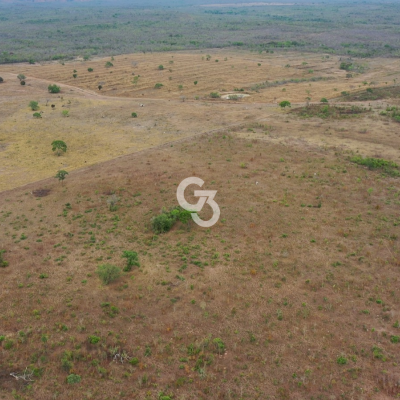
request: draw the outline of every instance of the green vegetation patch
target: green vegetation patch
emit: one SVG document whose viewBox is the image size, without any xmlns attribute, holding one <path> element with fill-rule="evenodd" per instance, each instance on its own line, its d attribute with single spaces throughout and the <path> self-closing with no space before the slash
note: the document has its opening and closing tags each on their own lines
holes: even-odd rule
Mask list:
<svg viewBox="0 0 400 400">
<path fill-rule="evenodd" d="M 301 118 L 308 118 L 317 117 L 325 119 L 342 119 L 354 117 L 370 112 L 369 109 L 357 106 L 334 106 L 326 104 L 314 104 L 316 105 L 311 105 L 294 109 L 290 112 L 298 114 Z"/>
<path fill-rule="evenodd" d="M 398 177 L 400 176 L 399 166 L 394 162 L 382 159 L 370 157 L 363 158 L 362 156 L 355 156 L 350 158 L 350 161 L 355 163 L 359 165 L 367 166 L 369 170 L 375 170 L 379 169 L 388 175 Z"/>
</svg>

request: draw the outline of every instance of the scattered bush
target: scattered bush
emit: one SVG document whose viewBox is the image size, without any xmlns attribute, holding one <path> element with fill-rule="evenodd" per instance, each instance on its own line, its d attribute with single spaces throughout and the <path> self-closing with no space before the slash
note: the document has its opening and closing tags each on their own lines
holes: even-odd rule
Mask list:
<svg viewBox="0 0 400 400">
<path fill-rule="evenodd" d="M 4 260 L 3 255 L 6 251 L 7 250 L 0 250 L 0 267 L 3 268 L 8 266 L 9 264 L 8 262 Z"/>
<path fill-rule="evenodd" d="M 93 68 L 88 68 L 88 72 L 93 72 Z"/>
<path fill-rule="evenodd" d="M 340 356 L 337 358 L 337 362 L 339 365 L 343 365 L 347 364 L 347 360 L 344 356 Z"/>
<path fill-rule="evenodd" d="M 33 115 L 34 118 L 39 118 L 37 119 L 42 118 L 41 113 L 35 112 Z"/>
<path fill-rule="evenodd" d="M 164 233 L 169 231 L 178 220 L 183 223 L 187 224 L 191 217 L 191 212 L 186 210 L 178 206 L 170 211 L 164 211 L 159 215 L 152 218 L 151 223 L 152 228 L 155 233 Z"/>
<path fill-rule="evenodd" d="M 69 110 L 64 110 L 63 109 L 62 114 L 64 117 L 68 117 L 69 115 Z"/>
<path fill-rule="evenodd" d="M 67 378 L 67 383 L 69 384 L 73 384 L 81 382 L 81 376 L 74 374 L 70 374 Z"/>
<path fill-rule="evenodd" d="M 105 67 L 108 68 L 113 67 L 113 63 L 112 63 L 109 61 L 108 60 L 105 64 Z"/>
<path fill-rule="evenodd" d="M 61 89 L 60 88 L 60 87 L 55 84 L 50 84 L 48 87 L 49 94 L 50 93 L 54 93 L 52 94 L 59 93 Z"/>
<path fill-rule="evenodd" d="M 210 95 L 211 98 L 220 98 L 220 94 L 217 92 L 211 92 Z"/>
<path fill-rule="evenodd" d="M 225 352 L 225 345 L 221 338 L 214 338 L 212 342 L 214 348 L 216 352 L 220 353 L 220 354 Z"/>
<path fill-rule="evenodd" d="M 99 277 L 103 283 L 105 285 L 106 285 L 115 281 L 121 276 L 121 272 L 120 268 L 110 264 L 103 264 L 98 267 L 96 272 Z"/>
<path fill-rule="evenodd" d="M 34 111 L 35 111 L 39 109 L 38 102 L 36 101 L 30 101 L 29 106 L 33 112 Z"/>
<path fill-rule="evenodd" d="M 395 335 L 391 336 L 390 341 L 393 343 L 399 343 L 400 341 L 400 336 L 393 336 Z"/>
<path fill-rule="evenodd" d="M 130 364 L 134 366 L 138 364 L 139 364 L 139 359 L 136 357 L 132 357 L 129 361 Z"/>
<path fill-rule="evenodd" d="M 328 103 L 328 100 L 325 98 L 323 98 L 319 101 L 323 103 Z"/>
<path fill-rule="evenodd" d="M 116 203 L 120 200 L 116 194 L 113 194 L 107 198 L 107 203 L 109 206 L 109 210 L 112 211 L 116 211 L 117 209 Z"/>
<path fill-rule="evenodd" d="M 131 116 L 134 118 L 137 118 L 137 113 L 136 112 L 132 112 Z"/>
<path fill-rule="evenodd" d="M 381 169 L 387 174 L 391 176 L 396 176 L 396 177 L 400 176 L 399 166 L 394 162 L 382 159 L 370 157 L 363 158 L 362 156 L 355 156 L 350 158 L 350 161 L 355 163 L 361 165 L 368 167 L 368 169 L 372 170 Z"/>
<path fill-rule="evenodd" d="M 88 337 L 88 340 L 90 344 L 98 344 L 96 343 L 100 342 L 101 338 L 93 335 L 92 335 Z"/>
<path fill-rule="evenodd" d="M 339 68 L 342 70 L 344 70 L 348 71 L 353 69 L 353 64 L 350 62 L 343 62 L 341 63 Z"/>
<path fill-rule="evenodd" d="M 134 266 L 140 267 L 140 262 L 139 264 L 138 256 L 137 252 L 133 251 L 123 251 L 123 253 L 122 257 L 127 259 L 127 264 L 124 268 L 123 271 L 127 272 L 131 271 Z"/>
<path fill-rule="evenodd" d="M 98 85 L 98 90 L 100 91 L 102 89 L 102 85 Z"/>
<path fill-rule="evenodd" d="M 26 77 L 24 74 L 18 74 L 17 77 L 20 81 L 20 82 L 25 81 Z"/>
<path fill-rule="evenodd" d="M 291 107 L 291 103 L 289 101 L 285 100 L 283 102 L 282 100 L 279 104 L 280 107 L 282 108 Z"/>
<path fill-rule="evenodd" d="M 160 70 L 164 70 L 164 66 L 163 65 L 159 65 L 158 68 Z"/>
<path fill-rule="evenodd" d="M 154 87 L 155 89 L 159 89 L 164 86 L 162 83 L 156 83 Z"/>
<path fill-rule="evenodd" d="M 23 86 L 27 83 L 23 80 L 19 82 L 21 83 L 20 84 Z"/>
<path fill-rule="evenodd" d="M 75 72 L 73 75 L 73 78 L 77 78 L 77 74 Z"/>
</svg>

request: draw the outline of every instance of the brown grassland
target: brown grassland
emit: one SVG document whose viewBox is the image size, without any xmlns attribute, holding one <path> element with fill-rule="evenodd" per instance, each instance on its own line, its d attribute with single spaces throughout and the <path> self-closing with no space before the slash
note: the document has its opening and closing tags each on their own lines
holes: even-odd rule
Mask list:
<svg viewBox="0 0 400 400">
<path fill-rule="evenodd" d="M 400 61 L 388 58 L 357 61 L 363 67 L 350 78 L 339 67 L 339 58 L 300 53 L 255 55 L 249 52 L 210 52 L 209 62 L 206 53 L 138 54 L 80 62 L 0 66 L 0 74 L 5 82 L 0 84 L 0 250 L 6 250 L 0 257 L 0 399 L 125 399 L 167 400 L 212 399 L 386 399 L 400 397 L 400 271 L 399 232 L 400 178 L 355 164 L 349 160 L 355 154 L 400 162 L 399 123 L 382 113 L 388 106 L 400 106 L 398 97 L 359 102 L 356 97 L 380 87 L 397 89 Z M 217 190 L 216 200 L 221 210 L 220 222 L 208 229 L 178 222 L 169 233 L 155 234 L 150 227 L 152 217 L 177 205 L 176 186 L 190 175 L 204 179 L 204 189 Z M 112 264 L 122 269 L 126 264 L 122 251 L 137 251 L 140 264 L 105 286 L 95 272 L 100 264 Z M 51 142 L 58 139 L 67 142 L 68 151 L 58 157 L 51 152 Z M 240 100 L 211 99 L 210 92 L 251 95 Z M 38 101 L 43 118 L 34 119 L 28 104 L 32 100 Z M 53 177 L 59 168 L 70 172 L 62 184 Z M 60 84 L 60 94 L 47 94 L 48 83 Z M 33 373 L 29 382 L 11 376 L 26 371 Z M 292 110 L 281 110 L 277 104 L 284 99 L 292 102 Z M 116 209 L 110 210 L 107 200 L 117 195 Z M 21 86 L 15 75 L 26 74 L 26 86 Z M 349 102 L 340 93 L 349 91 L 354 101 Z M 190 187 L 187 191 L 187 200 L 196 203 Z M 204 220 L 210 217 L 209 208 L 199 213 Z M 308 79 L 300 82 L 275 83 L 292 79 Z M 115 66 L 105 69 L 105 61 L 111 61 Z M 324 96 L 330 103 L 318 103 Z M 78 375 L 81 382 L 70 383 Z M 1 268 L 2 258 L 9 264 Z"/>
</svg>

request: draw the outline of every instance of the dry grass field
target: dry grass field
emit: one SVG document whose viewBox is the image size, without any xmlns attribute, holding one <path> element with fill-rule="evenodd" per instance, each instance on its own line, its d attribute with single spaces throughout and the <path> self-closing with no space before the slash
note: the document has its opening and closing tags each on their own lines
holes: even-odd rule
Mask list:
<svg viewBox="0 0 400 400">
<path fill-rule="evenodd" d="M 287 116 L 278 106 L 279 101 L 290 100 L 294 107 L 304 105 L 306 101 L 317 102 L 323 97 L 342 101 L 341 92 L 355 93 L 366 88 L 391 87 L 400 74 L 400 62 L 396 60 L 375 59 L 362 62 L 365 73 L 353 73 L 353 78 L 346 78 L 346 71 L 339 69 L 340 61 L 326 56 L 294 53 L 290 55 L 274 54 L 257 55 L 248 52 L 238 53 L 209 51 L 209 53 L 143 54 L 116 56 L 113 61 L 114 67 L 105 68 L 106 59 L 87 62 L 79 61 L 68 63 L 1 65 L 0 74 L 6 82 L 1 84 L 0 101 L 3 111 L 0 117 L 0 156 L 1 164 L 0 189 L 4 190 L 54 175 L 59 168 L 71 170 L 201 133 L 240 127 L 250 122 L 267 124 L 272 128 L 268 140 L 302 139 L 318 145 L 346 147 L 366 155 L 382 155 L 399 162 L 398 124 L 378 116 L 379 112 L 387 106 L 388 100 L 364 102 L 363 106 L 374 108 L 374 112 L 335 122 L 312 118 L 306 120 Z M 50 146 L 53 140 L 64 140 L 69 148 L 62 157 L 54 157 Z M 244 93 L 250 97 L 237 100 L 210 99 L 211 92 L 239 94 Z M 34 119 L 28 105 L 31 100 L 39 102 L 39 112 L 43 112 L 41 119 Z M 48 94 L 47 85 L 58 83 L 62 89 L 59 94 Z M 25 86 L 19 85 L 18 74 L 27 76 Z M 64 110 L 70 111 L 68 118 L 61 115 Z M 252 132 L 246 130 L 242 134 L 253 137 Z M 138 84 L 133 84 L 133 78 L 139 75 Z M 163 83 L 163 87 L 155 89 L 155 83 Z M 138 118 L 131 118 L 132 112 L 137 112 Z M 100 82 L 103 86 L 100 92 L 96 87 Z M 78 78 L 71 77 L 75 68 Z M 389 104 L 399 104 L 398 98 Z M 265 86 L 266 79 L 273 86 Z M 163 65 L 165 70 L 159 70 L 158 65 Z"/>
<path fill-rule="evenodd" d="M 400 316 L 399 275 L 400 177 L 381 169 L 370 170 L 351 161 L 353 156 L 368 156 L 400 163 L 399 124 L 385 109 L 400 105 L 398 96 L 359 102 L 356 97 L 395 85 L 400 71 L 399 60 L 365 59 L 363 70 L 347 79 L 339 60 L 310 54 L 268 54 L 211 52 L 209 62 L 206 53 L 142 54 L 115 56 L 112 68 L 103 67 L 110 58 L 86 62 L 0 66 L 0 75 L 6 81 L 0 85 L 0 252 L 0 302 L 0 399 L 128 399 L 153 400 L 238 399 L 379 400 L 400 397 Z M 219 222 L 210 229 L 178 222 L 168 233 L 154 234 L 150 219 L 177 205 L 176 186 L 190 175 L 204 179 L 204 189 L 217 190 L 216 200 L 222 212 Z M 126 265 L 123 251 L 137 251 L 140 264 L 105 286 L 95 272 L 100 264 L 113 264 L 122 270 Z M 237 87 L 250 96 L 241 100 L 210 99 L 210 92 L 233 93 Z M 52 153 L 51 142 L 58 139 L 66 142 L 69 150 L 58 157 Z M 261 83 L 314 77 L 324 79 L 266 86 Z M 32 100 L 38 101 L 43 118 L 35 119 L 28 104 Z M 70 172 L 63 184 L 53 178 L 59 168 Z M 60 94 L 48 94 L 48 83 L 61 85 Z M 31 372 L 32 382 L 14 378 L 25 371 Z M 293 107 L 283 110 L 276 103 L 288 99 Z M 16 75 L 26 74 L 26 85 L 21 87 Z M 204 220 L 210 217 L 209 208 L 199 213 Z M 110 210 L 110 199 L 117 196 L 116 207 Z M 154 90 L 157 81 L 165 86 Z M 187 189 L 188 201 L 195 201 Z M 131 80 L 139 74 L 136 86 Z M 329 103 L 318 102 L 325 96 Z"/>
</svg>

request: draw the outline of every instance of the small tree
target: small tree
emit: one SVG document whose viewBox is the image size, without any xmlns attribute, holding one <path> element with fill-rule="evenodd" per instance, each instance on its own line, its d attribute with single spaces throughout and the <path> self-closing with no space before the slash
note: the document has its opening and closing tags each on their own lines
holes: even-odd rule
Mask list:
<svg viewBox="0 0 400 400">
<path fill-rule="evenodd" d="M 328 100 L 325 98 L 323 98 L 319 101 L 323 103 L 328 103 Z"/>
<path fill-rule="evenodd" d="M 73 75 L 73 78 L 77 78 L 77 74 L 75 72 Z"/>
<path fill-rule="evenodd" d="M 67 150 L 67 146 L 65 142 L 60 140 L 56 140 L 52 142 L 52 151 L 55 151 L 58 156 L 62 155 L 61 154 L 61 152 L 66 152 Z"/>
<path fill-rule="evenodd" d="M 98 90 L 100 91 L 102 89 L 102 85 L 98 85 Z"/>
<path fill-rule="evenodd" d="M 88 68 L 88 72 L 93 72 L 93 68 Z"/>
<path fill-rule="evenodd" d="M 126 258 L 127 260 L 127 264 L 124 268 L 123 271 L 127 272 L 131 271 L 134 266 L 140 267 L 140 262 L 139 264 L 138 256 L 137 252 L 133 251 L 123 251 L 123 253 L 122 258 Z"/>
<path fill-rule="evenodd" d="M 164 66 L 163 65 L 159 65 L 158 68 L 159 70 L 163 70 L 164 68 Z"/>
<path fill-rule="evenodd" d="M 194 81 L 194 85 L 197 85 L 198 83 L 198 81 Z"/>
<path fill-rule="evenodd" d="M 106 285 L 116 280 L 121 276 L 121 272 L 120 268 L 110 264 L 99 265 L 96 272 L 99 277 L 105 286 Z"/>
<path fill-rule="evenodd" d="M 41 118 L 42 118 L 41 113 L 37 112 L 36 111 L 33 115 L 33 117 L 38 119 Z"/>
<path fill-rule="evenodd" d="M 38 110 L 39 106 L 38 108 L 38 102 L 36 101 L 30 101 L 29 106 L 30 107 L 32 111 L 34 111 Z"/>
<path fill-rule="evenodd" d="M 211 92 L 210 95 L 211 98 L 220 98 L 220 94 L 217 92 Z"/>
<path fill-rule="evenodd" d="M 23 80 L 19 82 L 21 83 L 20 84 L 23 86 L 27 83 Z"/>
<path fill-rule="evenodd" d="M 57 178 L 63 185 L 63 182 L 68 174 L 68 172 L 64 170 L 59 170 L 56 175 L 55 178 Z"/>
<path fill-rule="evenodd" d="M 131 116 L 134 118 L 137 118 L 137 113 L 136 112 L 132 112 Z"/>
<path fill-rule="evenodd" d="M 287 100 L 280 102 L 279 105 L 282 109 L 287 107 L 291 107 L 291 103 L 288 101 Z"/>
<path fill-rule="evenodd" d="M 49 94 L 50 93 L 54 93 L 52 94 L 59 93 L 61 89 L 60 88 L 60 87 L 55 84 L 50 84 L 48 87 Z"/>
<path fill-rule="evenodd" d="M 20 81 L 21 82 L 25 80 L 26 78 L 24 74 L 18 74 L 17 77 Z"/>
<path fill-rule="evenodd" d="M 155 89 L 159 89 L 164 86 L 162 83 L 156 83 L 154 87 Z"/>
<path fill-rule="evenodd" d="M 109 61 L 108 60 L 105 64 L 105 67 L 108 68 L 113 67 L 113 63 L 112 63 Z"/>
</svg>

